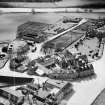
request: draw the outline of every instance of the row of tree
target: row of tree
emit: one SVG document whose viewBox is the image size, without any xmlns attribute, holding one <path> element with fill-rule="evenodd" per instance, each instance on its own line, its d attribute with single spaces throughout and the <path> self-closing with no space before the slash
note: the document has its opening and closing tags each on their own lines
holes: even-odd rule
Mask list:
<svg viewBox="0 0 105 105">
<path fill-rule="evenodd" d="M 90 37 L 91 38 L 96 37 L 100 40 L 103 38 L 105 38 L 105 32 L 102 32 L 95 29 L 89 28 L 86 33 L 86 37 Z"/>
</svg>

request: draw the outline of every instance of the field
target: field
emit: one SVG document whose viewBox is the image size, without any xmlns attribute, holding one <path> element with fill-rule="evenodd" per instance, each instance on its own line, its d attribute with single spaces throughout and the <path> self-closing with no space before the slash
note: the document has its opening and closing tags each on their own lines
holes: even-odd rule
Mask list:
<svg viewBox="0 0 105 105">
<path fill-rule="evenodd" d="M 56 39 L 52 40 L 51 43 L 54 43 L 57 49 L 58 48 L 64 49 L 68 46 L 69 46 L 74 42 L 83 36 L 84 36 L 84 33 L 80 32 L 73 31 L 69 32 L 66 34 L 61 36 Z"/>
</svg>

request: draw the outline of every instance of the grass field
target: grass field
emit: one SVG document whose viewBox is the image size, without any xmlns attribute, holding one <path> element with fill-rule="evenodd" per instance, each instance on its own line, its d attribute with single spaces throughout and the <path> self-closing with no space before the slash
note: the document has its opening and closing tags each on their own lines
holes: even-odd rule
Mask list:
<svg viewBox="0 0 105 105">
<path fill-rule="evenodd" d="M 63 49 L 68 46 L 70 45 L 84 35 L 84 33 L 81 33 L 80 31 L 80 33 L 72 31 L 70 32 L 69 32 L 66 34 L 57 38 L 57 39 L 52 40 L 51 43 L 54 43 L 56 47 L 56 48 L 60 48 Z"/>
</svg>

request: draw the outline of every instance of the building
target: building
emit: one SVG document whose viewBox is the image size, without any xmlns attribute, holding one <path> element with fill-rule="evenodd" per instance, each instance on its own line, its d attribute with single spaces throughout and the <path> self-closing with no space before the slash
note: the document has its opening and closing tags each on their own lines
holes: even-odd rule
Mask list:
<svg viewBox="0 0 105 105">
<path fill-rule="evenodd" d="M 16 39 L 9 44 L 7 53 L 10 55 L 10 69 L 14 71 L 21 72 L 23 72 L 27 70 L 27 67 L 26 66 L 29 61 L 29 57 L 28 59 L 27 54 L 30 49 L 30 48 L 26 41 L 20 39 Z"/>
<path fill-rule="evenodd" d="M 28 94 L 32 94 L 33 95 L 33 99 L 35 98 L 36 100 L 42 102 L 44 104 L 46 103 L 48 105 L 55 105 L 61 103 L 62 100 L 69 94 L 70 94 L 73 89 L 72 90 L 72 85 L 70 83 L 66 82 L 65 82 L 54 80 L 49 79 L 47 80 L 41 84 L 30 83 L 26 86 L 22 87 L 20 87 L 20 90 L 26 90 L 30 93 Z"/>
<path fill-rule="evenodd" d="M 16 39 L 10 43 L 8 47 L 8 53 L 13 56 L 14 56 L 14 57 L 18 55 L 22 55 L 23 53 L 23 55 L 29 51 L 29 47 L 26 41 L 20 39 Z"/>
<path fill-rule="evenodd" d="M 57 101 L 52 99 L 54 99 L 53 95 L 55 94 L 56 96 L 55 98 L 60 102 L 63 99 L 63 95 L 62 94 L 62 99 L 61 98 L 60 94 L 63 92 L 64 94 L 65 92 L 63 88 L 65 88 L 65 86 L 67 91 L 68 89 L 70 93 L 71 92 L 72 86 L 70 83 L 64 82 L 63 83 L 59 81 L 58 80 L 59 85 L 58 87 L 56 82 L 54 85 L 54 80 L 51 84 L 50 82 L 51 85 L 52 83 L 52 87 L 48 87 L 50 86 L 45 84 L 48 84 L 49 84 L 50 81 L 48 79 L 48 82 L 46 83 L 46 80 L 41 86 L 40 84 L 28 83 L 27 85 L 23 86 L 20 87 L 14 90 L 14 89 L 6 87 L 7 88 L 1 88 L 0 91 L 0 97 L 1 97 L 9 101 L 9 103 L 11 103 L 17 105 L 23 105 L 25 103 L 29 104 L 28 103 L 29 100 L 28 99 L 26 103 L 26 100 L 24 100 L 26 96 L 27 97 L 28 96 L 31 100 L 35 101 L 35 99 L 40 102 L 43 103 L 47 103 L 49 105 L 53 104 L 54 105 L 53 103 L 57 103 L 54 101 Z M 30 97 L 31 94 L 34 97 Z M 59 101 L 58 99 L 59 96 Z M 18 104 L 21 103 L 22 103 L 22 104 Z M 20 90 L 22 91 L 19 91 Z"/>
<path fill-rule="evenodd" d="M 50 72 L 45 72 L 46 76 L 52 79 L 63 80 L 73 80 L 81 78 L 85 77 L 83 78 L 88 77 L 94 75 L 94 70 L 93 65 L 88 63 L 88 60 L 86 55 L 82 55 L 78 56 L 78 57 L 71 54 L 72 53 L 62 52 L 64 53 L 59 53 L 55 56 L 55 60 L 53 60 L 55 65 L 53 67 L 52 64 L 47 63 L 50 65 L 46 66 L 47 67 L 47 71 L 48 71 Z"/>
<path fill-rule="evenodd" d="M 23 95 L 20 93 L 11 89 L 7 88 L 0 88 L 0 96 L 5 98 L 9 100 L 7 101 L 9 101 L 15 104 L 19 101 L 18 100 L 22 99 Z"/>
<path fill-rule="evenodd" d="M 26 40 L 35 41 L 33 42 L 39 43 L 44 41 L 47 37 L 47 33 L 44 32 L 45 29 L 49 27 L 49 24 L 37 22 L 33 22 L 29 21 L 25 23 L 19 26 L 18 25 L 17 32 L 17 36 L 15 37 L 20 38 Z"/>
</svg>

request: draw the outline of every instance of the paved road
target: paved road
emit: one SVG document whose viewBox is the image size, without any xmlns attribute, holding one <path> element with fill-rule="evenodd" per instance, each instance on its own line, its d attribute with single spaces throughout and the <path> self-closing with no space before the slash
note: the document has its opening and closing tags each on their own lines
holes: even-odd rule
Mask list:
<svg viewBox="0 0 105 105">
<path fill-rule="evenodd" d="M 74 29 L 75 29 L 81 25 L 87 22 L 87 20 L 86 19 L 82 19 L 78 24 L 62 32 L 52 37 L 45 41 L 46 44 L 46 42 L 50 42 L 50 41 L 55 39 L 66 34 L 67 33 L 73 30 Z"/>
</svg>

